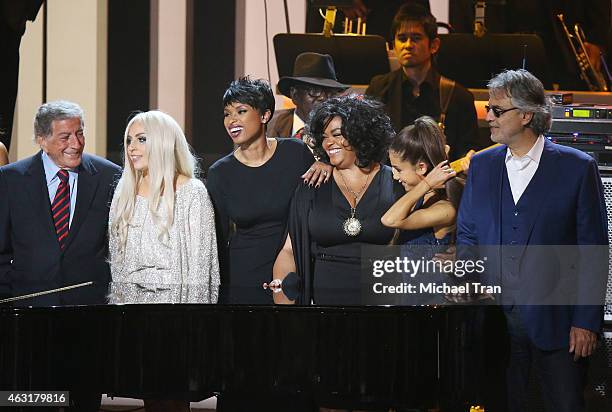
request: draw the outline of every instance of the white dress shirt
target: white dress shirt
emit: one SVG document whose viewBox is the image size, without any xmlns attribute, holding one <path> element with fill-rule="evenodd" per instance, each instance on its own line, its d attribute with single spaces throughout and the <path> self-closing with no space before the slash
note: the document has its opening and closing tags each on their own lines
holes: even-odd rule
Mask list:
<svg viewBox="0 0 612 412">
<path fill-rule="evenodd" d="M 505 161 L 508 178 L 515 205 L 516 205 L 531 180 L 535 174 L 539 165 L 544 146 L 544 138 L 541 134 L 527 154 L 521 157 L 514 156 L 508 146 Z"/>
</svg>

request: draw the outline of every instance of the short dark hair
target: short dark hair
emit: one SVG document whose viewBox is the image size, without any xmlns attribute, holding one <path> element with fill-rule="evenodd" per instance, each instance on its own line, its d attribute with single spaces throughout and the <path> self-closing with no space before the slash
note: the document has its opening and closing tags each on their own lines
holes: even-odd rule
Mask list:
<svg viewBox="0 0 612 412">
<path fill-rule="evenodd" d="M 223 98 L 223 108 L 232 103 L 240 103 L 247 104 L 256 109 L 262 116 L 266 111 L 270 111 L 270 119 L 274 113 L 275 101 L 273 92 L 269 82 L 263 79 L 252 79 L 247 75 L 236 80 L 232 81 L 224 93 Z"/>
<path fill-rule="evenodd" d="M 415 22 L 422 25 L 425 33 L 429 39 L 431 41 L 438 37 L 437 23 L 436 19 L 427 8 L 420 4 L 408 2 L 408 3 L 403 4 L 393 18 L 390 31 L 391 39 L 395 38 L 396 33 L 401 27 L 403 25 L 409 22 Z"/>
<path fill-rule="evenodd" d="M 359 95 L 348 95 L 328 99 L 315 106 L 307 126 L 307 131 L 314 140 L 314 153 L 326 162 L 330 160 L 322 146 L 325 129 L 334 117 L 339 117 L 342 121 L 342 134 L 356 153 L 358 167 L 366 167 L 374 163 L 386 160 L 388 153 L 388 147 L 395 133 L 388 115 L 384 112 L 382 104 L 376 101 L 367 99 Z"/>
</svg>

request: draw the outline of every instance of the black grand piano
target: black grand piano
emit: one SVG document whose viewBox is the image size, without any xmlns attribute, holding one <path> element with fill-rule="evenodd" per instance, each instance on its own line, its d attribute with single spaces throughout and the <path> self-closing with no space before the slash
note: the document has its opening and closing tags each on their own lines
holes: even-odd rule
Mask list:
<svg viewBox="0 0 612 412">
<path fill-rule="evenodd" d="M 183 398 L 196 400 L 220 393 L 256 398 L 261 393 L 276 394 L 282 399 L 299 399 L 329 406 L 351 399 L 374 408 L 414 408 L 469 411 L 471 405 L 491 405 L 499 394 L 499 372 L 485 358 L 499 358 L 499 346 L 492 352 L 485 346 L 484 331 L 494 309 L 476 305 L 372 306 L 326 306 L 277 304 L 273 302 L 293 303 L 285 297 L 264 289 L 251 292 L 258 304 L 230 304 L 232 291 L 224 290 L 219 304 L 151 304 L 123 305 L 119 304 L 55 307 L 0 307 L 0 390 L 45 390 L 96 391 L 118 396 Z"/>
</svg>

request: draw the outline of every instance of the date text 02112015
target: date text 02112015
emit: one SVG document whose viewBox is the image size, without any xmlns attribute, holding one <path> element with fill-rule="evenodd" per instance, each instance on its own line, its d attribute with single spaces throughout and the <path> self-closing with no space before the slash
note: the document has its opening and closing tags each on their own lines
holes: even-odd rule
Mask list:
<svg viewBox="0 0 612 412">
<path fill-rule="evenodd" d="M 69 391 L 0 391 L 0 406 L 8 406 L 12 407 L 25 406 L 69 406 Z"/>
</svg>

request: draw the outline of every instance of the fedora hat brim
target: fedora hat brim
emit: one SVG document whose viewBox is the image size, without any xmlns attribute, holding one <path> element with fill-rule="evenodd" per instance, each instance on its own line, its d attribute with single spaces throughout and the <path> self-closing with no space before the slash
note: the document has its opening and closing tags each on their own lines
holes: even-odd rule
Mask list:
<svg viewBox="0 0 612 412">
<path fill-rule="evenodd" d="M 319 86 L 325 88 L 332 88 L 336 89 L 345 90 L 351 87 L 350 85 L 346 85 L 332 79 L 325 78 L 303 77 L 298 77 L 286 76 L 279 79 L 277 86 L 279 92 L 285 96 L 290 98 L 290 87 L 297 85 L 310 85 Z"/>
</svg>

